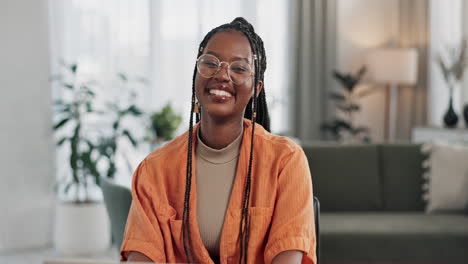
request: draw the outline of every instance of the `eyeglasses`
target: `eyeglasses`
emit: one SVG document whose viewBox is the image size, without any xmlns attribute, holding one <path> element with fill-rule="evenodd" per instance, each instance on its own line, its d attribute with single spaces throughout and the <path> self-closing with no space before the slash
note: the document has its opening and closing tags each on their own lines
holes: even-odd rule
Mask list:
<svg viewBox="0 0 468 264">
<path fill-rule="evenodd" d="M 210 78 L 216 75 L 221 70 L 221 66 L 223 63 L 227 65 L 227 71 L 229 79 L 235 84 L 240 85 L 246 82 L 253 74 L 252 66 L 248 63 L 244 61 L 234 61 L 230 63 L 226 62 L 221 62 L 216 56 L 209 54 L 202 54 L 197 60 L 197 70 L 199 74 L 205 78 Z"/>
</svg>

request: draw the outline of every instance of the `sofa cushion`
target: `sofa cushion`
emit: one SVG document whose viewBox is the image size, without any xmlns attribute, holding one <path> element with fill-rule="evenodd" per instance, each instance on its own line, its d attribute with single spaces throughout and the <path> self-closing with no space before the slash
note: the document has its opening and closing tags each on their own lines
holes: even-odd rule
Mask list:
<svg viewBox="0 0 468 264">
<path fill-rule="evenodd" d="M 381 210 L 383 206 L 381 181 L 379 176 L 378 163 L 378 151 L 376 145 L 343 145 L 331 144 L 303 143 L 303 147 L 308 159 L 312 177 L 314 193 L 320 201 L 322 211 L 364 211 Z"/>
<path fill-rule="evenodd" d="M 430 156 L 426 162 L 428 169 L 427 175 L 429 176 L 428 191 L 425 195 L 428 199 L 426 211 L 430 213 L 441 211 L 455 211 L 462 212 L 468 204 L 468 147 L 458 143 L 454 143 L 434 142 L 434 143 L 425 144 L 424 150 L 428 150 Z"/>
<path fill-rule="evenodd" d="M 384 144 L 379 146 L 380 168 L 380 173 L 382 177 L 384 200 L 384 206 L 385 210 L 402 211 L 423 211 L 425 204 L 422 199 L 423 170 L 422 168 L 423 154 L 421 153 L 419 144 Z"/>
<path fill-rule="evenodd" d="M 376 212 L 372 213 L 322 213 L 320 221 L 322 262 L 372 262 L 429 263 L 465 263 L 468 259 L 468 217 L 462 214 L 439 214 L 429 215 L 422 212 Z"/>
</svg>

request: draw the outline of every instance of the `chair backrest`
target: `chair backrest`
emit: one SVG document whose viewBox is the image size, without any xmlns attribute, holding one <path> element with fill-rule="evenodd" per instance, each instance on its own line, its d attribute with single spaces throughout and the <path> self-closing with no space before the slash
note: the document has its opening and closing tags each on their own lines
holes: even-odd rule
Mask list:
<svg viewBox="0 0 468 264">
<path fill-rule="evenodd" d="M 317 197 L 314 196 L 314 219 L 315 225 L 316 245 L 316 250 L 317 264 L 320 264 L 320 203 Z"/>
<path fill-rule="evenodd" d="M 131 191 L 130 189 L 123 186 L 117 184 L 108 179 L 102 178 L 101 181 L 101 186 L 103 193 L 104 199 L 108 214 L 110 218 L 112 235 L 115 243 L 119 251 L 121 246 L 127 218 L 132 200 Z"/>
</svg>

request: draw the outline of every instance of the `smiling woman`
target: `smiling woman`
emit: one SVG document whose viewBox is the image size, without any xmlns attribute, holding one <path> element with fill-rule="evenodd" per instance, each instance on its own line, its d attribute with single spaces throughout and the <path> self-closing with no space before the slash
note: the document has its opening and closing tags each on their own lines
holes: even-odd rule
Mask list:
<svg viewBox="0 0 468 264">
<path fill-rule="evenodd" d="M 256 34 L 252 25 L 242 18 L 237 18 L 230 23 L 214 28 L 205 36 L 200 45 L 193 75 L 191 111 L 188 131 L 152 153 L 141 162 L 133 177 L 132 192 L 133 201 L 128 218 L 121 252 L 122 260 L 144 260 L 157 262 L 241 263 L 316 263 L 312 184 L 307 160 L 301 148 L 290 140 L 269 133 L 269 118 L 265 95 L 264 74 L 266 67 L 266 56 L 262 39 Z M 194 112 L 197 116 L 197 124 L 193 126 Z"/>
</svg>

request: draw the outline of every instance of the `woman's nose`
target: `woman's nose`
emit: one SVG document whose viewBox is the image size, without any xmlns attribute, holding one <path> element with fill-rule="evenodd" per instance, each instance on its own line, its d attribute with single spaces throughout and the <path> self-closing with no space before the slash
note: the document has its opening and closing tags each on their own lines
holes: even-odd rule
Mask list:
<svg viewBox="0 0 468 264">
<path fill-rule="evenodd" d="M 218 81 L 230 81 L 230 79 L 228 71 L 229 66 L 226 62 L 220 64 L 220 67 L 218 71 L 214 76 L 214 79 Z"/>
</svg>

